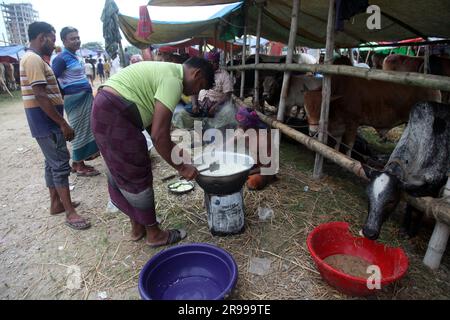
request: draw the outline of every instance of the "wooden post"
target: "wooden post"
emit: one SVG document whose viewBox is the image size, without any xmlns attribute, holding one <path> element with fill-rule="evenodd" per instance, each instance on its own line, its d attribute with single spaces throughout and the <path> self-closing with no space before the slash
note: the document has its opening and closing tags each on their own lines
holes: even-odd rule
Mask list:
<svg viewBox="0 0 450 320">
<path fill-rule="evenodd" d="M 242 53 L 242 65 L 246 65 L 246 53 L 247 49 L 246 45 L 247 41 L 247 11 L 248 9 L 244 1 L 244 29 Z M 244 69 L 241 73 L 241 81 L 240 98 L 244 100 L 245 82 L 245 71 Z"/>
<path fill-rule="evenodd" d="M 263 4 L 259 4 L 258 7 L 258 13 L 256 41 L 255 63 L 255 64 L 259 64 L 260 62 L 261 36 L 261 30 L 262 18 Z M 259 94 L 260 88 L 260 83 L 259 70 L 255 69 L 255 78 L 254 82 L 255 82 L 254 100 L 253 100 L 255 108 L 260 109 L 260 98 Z"/>
<path fill-rule="evenodd" d="M 202 57 L 203 57 L 203 46 L 204 42 L 203 44 L 203 39 L 200 39 L 199 46 L 199 56 Z"/>
<path fill-rule="evenodd" d="M 449 225 L 444 223 L 437 220 L 433 234 L 430 240 L 426 254 L 423 261 L 424 264 L 433 270 L 437 270 L 439 268 L 444 252 L 445 252 L 450 234 L 450 229 Z M 450 178 L 449 178 L 446 185 L 443 195 L 445 197 L 450 197 Z M 447 202 L 450 203 L 450 198 L 447 198 Z"/>
<path fill-rule="evenodd" d="M 235 40 L 234 38 L 231 44 L 230 55 L 231 62 L 230 64 L 232 68 L 234 65 L 234 40 Z M 234 71 L 230 71 L 232 72 L 230 73 L 232 78 L 234 78 Z"/>
<path fill-rule="evenodd" d="M 365 61 L 366 64 L 369 64 L 370 54 L 371 56 L 372 50 L 369 50 Z"/>
<path fill-rule="evenodd" d="M 326 145 L 327 145 L 328 137 L 327 133 L 328 127 L 329 109 L 331 97 L 331 76 L 325 74 L 322 94 L 322 98 L 321 115 L 319 133 L 319 141 Z M 333 56 L 334 45 L 335 11 L 335 0 L 329 0 L 329 10 L 328 17 L 327 34 L 326 47 L 325 64 L 332 64 Z M 322 176 L 323 168 L 323 164 L 324 158 L 319 154 L 316 155 L 315 166 L 313 175 L 313 179 L 320 179 Z"/>
<path fill-rule="evenodd" d="M 125 64 L 125 56 L 123 48 L 121 41 L 119 41 L 119 55 L 121 63 L 120 63 L 123 69 L 124 68 L 126 67 Z"/>
<path fill-rule="evenodd" d="M 430 72 L 429 68 L 430 66 L 429 62 L 430 56 L 430 46 L 428 45 L 425 46 L 424 64 L 424 72 L 425 74 L 429 74 Z"/>
<path fill-rule="evenodd" d="M 293 52 L 295 44 L 298 27 L 298 18 L 300 10 L 300 0 L 293 0 L 293 4 L 292 13 L 290 34 L 289 36 L 288 51 L 286 60 L 286 64 L 292 64 L 293 60 Z M 280 101 L 278 109 L 278 115 L 277 119 L 282 122 L 284 121 L 284 118 L 286 106 L 286 101 L 288 94 L 291 72 L 287 70 L 284 74 L 282 89 L 281 94 Z"/>
</svg>

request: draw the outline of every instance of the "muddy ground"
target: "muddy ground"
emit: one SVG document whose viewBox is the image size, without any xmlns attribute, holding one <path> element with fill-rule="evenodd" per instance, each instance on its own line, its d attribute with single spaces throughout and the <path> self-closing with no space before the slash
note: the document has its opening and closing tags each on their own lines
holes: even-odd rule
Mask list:
<svg viewBox="0 0 450 320">
<path fill-rule="evenodd" d="M 105 212 L 108 199 L 105 174 L 92 178 L 71 178 L 74 199 L 82 202 L 79 211 L 91 220 L 93 226 L 89 231 L 77 232 L 65 227 L 63 216 L 53 217 L 49 216 L 49 200 L 43 177 L 43 157 L 35 141 L 31 138 L 19 95 L 16 91 L 14 99 L 2 96 L 0 100 L 0 240 L 0 299 L 140 299 L 137 286 L 139 270 L 158 250 L 147 248 L 144 242 L 134 243 L 127 241 L 129 227 L 126 215 Z M 208 229 L 202 191 L 198 187 L 194 193 L 178 197 L 167 193 L 166 185 L 160 182 L 162 178 L 173 172 L 156 154 L 152 154 L 158 214 L 165 228 L 184 226 L 190 234 L 184 243 L 203 242 L 217 244 L 232 253 L 239 265 L 239 281 L 231 299 L 352 299 L 329 287 L 320 277 L 307 250 L 306 239 L 315 226 L 332 221 L 345 221 L 350 223 L 354 232 L 358 232 L 368 211 L 363 182 L 333 165 L 326 164 L 325 171 L 328 176 L 320 182 L 311 181 L 311 177 L 314 155 L 302 147 L 285 142 L 282 147 L 282 166 L 278 181 L 262 192 L 245 192 L 247 230 L 243 235 L 226 238 L 213 238 Z M 410 268 L 406 278 L 379 293 L 374 299 L 450 299 L 450 253 L 446 251 L 442 266 L 437 272 L 430 271 L 421 263 L 433 226 L 432 222 L 427 224 L 416 239 L 403 239 L 398 236 L 399 222 L 394 217 L 384 226 L 380 241 L 389 245 L 403 247 L 410 260 Z M 253 275 L 249 269 L 251 258 L 266 258 L 272 263 L 264 276 Z M 257 213 L 259 207 L 271 207 L 276 215 L 271 221 L 259 221 Z M 101 159 L 92 163 L 104 174 L 105 167 Z M 81 283 L 74 282 L 73 271 L 81 273 Z"/>
</svg>

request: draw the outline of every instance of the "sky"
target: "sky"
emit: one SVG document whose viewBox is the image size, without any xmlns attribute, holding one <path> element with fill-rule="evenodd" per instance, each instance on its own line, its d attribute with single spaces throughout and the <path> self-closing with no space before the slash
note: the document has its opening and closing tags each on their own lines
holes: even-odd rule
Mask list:
<svg viewBox="0 0 450 320">
<path fill-rule="evenodd" d="M 0 0 L 1 2 L 10 3 L 17 3 L 24 2 L 33 4 L 34 9 L 38 11 L 40 20 L 52 24 L 56 29 L 58 34 L 61 29 L 66 26 L 72 26 L 78 29 L 82 42 L 103 42 L 101 15 L 105 1 L 101 0 L 28 0 L 23 1 L 17 0 Z M 205 20 L 223 8 L 224 5 L 208 7 L 155 7 L 149 6 L 148 9 L 152 20 L 175 21 Z M 121 13 L 127 15 L 137 17 L 139 16 L 139 6 L 144 5 L 149 2 L 146 0 L 115 0 Z M 4 33 L 6 38 L 6 32 L 4 26 L 3 18 L 0 18 L 0 33 Z M 127 41 L 123 38 L 123 46 L 129 45 Z M 61 45 L 60 39 L 57 39 L 57 45 Z"/>
</svg>

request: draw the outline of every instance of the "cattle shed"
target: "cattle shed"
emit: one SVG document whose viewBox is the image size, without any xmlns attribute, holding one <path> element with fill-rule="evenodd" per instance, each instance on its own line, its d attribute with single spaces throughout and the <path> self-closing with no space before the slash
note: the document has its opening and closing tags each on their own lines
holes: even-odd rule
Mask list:
<svg viewBox="0 0 450 320">
<path fill-rule="evenodd" d="M 146 45 L 163 42 L 176 41 L 191 37 L 217 38 L 222 41 L 243 35 L 245 44 L 247 34 L 256 35 L 258 43 L 261 37 L 271 40 L 289 44 L 286 64 L 259 64 L 259 43 L 256 50 L 255 65 L 245 65 L 245 54 L 242 55 L 243 65 L 229 67 L 228 70 L 242 72 L 241 83 L 241 99 L 243 95 L 245 76 L 245 70 L 255 70 L 255 79 L 258 79 L 258 70 L 275 70 L 284 72 L 284 76 L 277 121 L 260 114 L 261 118 L 267 123 L 295 139 L 317 153 L 314 174 L 314 178 L 321 179 L 324 156 L 357 175 L 366 179 L 361 163 L 331 150 L 326 146 L 329 110 L 331 94 L 331 75 L 342 75 L 430 88 L 438 90 L 450 91 L 450 77 L 414 73 L 371 70 L 347 66 L 331 66 L 334 48 L 354 48 L 372 42 L 395 42 L 418 37 L 425 39 L 433 37 L 450 39 L 450 2 L 441 0 L 419 1 L 400 0 L 396 1 L 382 0 L 371 0 L 367 2 L 374 11 L 360 11 L 347 20 L 341 21 L 343 17 L 336 12 L 336 7 L 341 7 L 343 0 L 317 0 L 313 1 L 299 0 L 255 0 L 241 2 L 219 17 L 209 20 L 184 24 L 155 24 L 154 33 L 146 39 L 137 39 L 137 44 Z M 322 110 L 319 133 L 319 142 L 288 127 L 283 124 L 286 99 L 291 71 L 312 72 L 324 73 L 324 82 L 322 96 Z M 450 209 L 448 204 L 438 205 L 431 199 L 407 199 L 409 203 L 435 217 L 437 221 L 424 263 L 434 269 L 438 268 L 450 234 L 449 223 Z M 303 46 L 313 48 L 326 48 L 325 65 L 292 64 L 294 46 Z M 235 5 L 235 1 L 225 0 L 185 0 L 183 6 L 230 4 Z M 126 30 L 125 34 L 133 34 L 138 20 L 129 17 L 119 16 L 122 30 Z M 172 0 L 150 0 L 149 6 L 179 6 L 181 2 Z M 368 21 L 373 13 L 380 15 L 381 25 L 373 29 L 368 27 Z M 258 90 L 258 81 L 255 81 L 255 90 Z"/>
</svg>

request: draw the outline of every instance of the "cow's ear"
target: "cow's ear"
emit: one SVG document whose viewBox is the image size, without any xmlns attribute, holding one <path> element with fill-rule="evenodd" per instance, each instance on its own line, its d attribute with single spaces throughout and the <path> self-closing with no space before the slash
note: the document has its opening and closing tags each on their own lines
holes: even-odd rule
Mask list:
<svg viewBox="0 0 450 320">
<path fill-rule="evenodd" d="M 373 180 L 380 176 L 382 173 L 382 172 L 370 167 L 366 165 L 364 165 L 362 166 L 366 176 L 369 180 Z"/>
<path fill-rule="evenodd" d="M 332 96 L 330 100 L 331 103 L 339 100 L 343 98 L 343 96 L 341 95 L 339 96 Z"/>
</svg>

